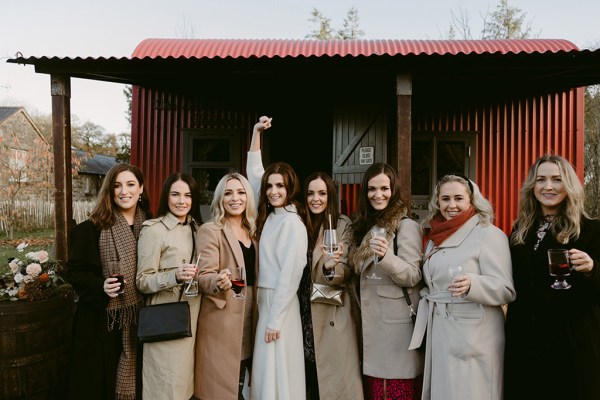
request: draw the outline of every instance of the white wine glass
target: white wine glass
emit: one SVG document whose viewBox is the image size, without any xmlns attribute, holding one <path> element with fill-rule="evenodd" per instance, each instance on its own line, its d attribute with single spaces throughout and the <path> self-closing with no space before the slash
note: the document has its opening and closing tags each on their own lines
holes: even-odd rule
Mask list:
<svg viewBox="0 0 600 400">
<path fill-rule="evenodd" d="M 322 246 L 325 253 L 331 257 L 333 257 L 335 253 L 339 249 L 339 245 L 337 237 L 337 231 L 334 229 L 325 229 L 323 233 L 323 241 Z M 335 268 L 333 268 L 327 272 L 324 276 L 329 279 L 336 277 L 335 272 Z"/>
<path fill-rule="evenodd" d="M 371 230 L 371 237 L 373 238 L 380 237 L 385 238 L 387 232 L 385 228 L 378 226 L 374 226 Z M 371 274 L 372 275 L 367 275 L 368 280 L 369 279 L 378 280 L 382 279 L 376 272 L 377 265 L 379 262 L 379 258 L 376 253 L 374 257 L 374 263 L 373 270 Z"/>
<path fill-rule="evenodd" d="M 463 267 L 459 265 L 449 265 L 448 268 L 448 275 L 450 280 L 450 284 L 452 284 L 455 278 L 459 275 L 463 273 Z M 450 292 L 451 298 L 451 305 L 450 312 L 446 313 L 448 314 L 448 319 L 452 320 L 456 320 L 456 318 L 453 314 L 454 297 L 452 292 Z"/>
<path fill-rule="evenodd" d="M 197 296 L 199 292 L 199 288 L 197 278 L 197 276 L 194 276 L 194 277 L 186 281 L 185 284 L 184 294 L 190 297 Z M 197 271 L 200 258 L 200 254 L 198 254 L 195 265 Z M 182 261 L 185 263 L 185 260 Z"/>
</svg>

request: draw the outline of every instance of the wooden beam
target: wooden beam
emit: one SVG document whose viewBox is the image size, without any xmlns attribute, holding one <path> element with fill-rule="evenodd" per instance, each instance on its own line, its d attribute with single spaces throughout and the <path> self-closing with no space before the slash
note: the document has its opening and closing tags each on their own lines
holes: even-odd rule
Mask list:
<svg viewBox="0 0 600 400">
<path fill-rule="evenodd" d="M 391 165 L 398 171 L 400 183 L 400 196 L 402 200 L 410 210 L 411 188 L 411 147 L 412 119 L 411 114 L 412 92 L 412 76 L 399 74 L 396 78 L 396 106 L 397 111 L 396 118 L 396 135 L 391 139 L 390 156 Z"/>
<path fill-rule="evenodd" d="M 70 77 L 63 75 L 51 75 L 52 119 L 53 146 L 54 158 L 54 172 L 55 190 L 54 194 L 55 208 L 55 258 L 63 262 L 67 260 L 69 241 L 68 234 L 74 223 L 72 216 L 71 141 L 70 100 Z"/>
</svg>

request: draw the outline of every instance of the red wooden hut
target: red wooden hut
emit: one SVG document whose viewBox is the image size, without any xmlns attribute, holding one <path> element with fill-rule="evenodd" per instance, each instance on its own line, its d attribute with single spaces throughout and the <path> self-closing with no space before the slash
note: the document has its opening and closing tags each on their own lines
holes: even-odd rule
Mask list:
<svg viewBox="0 0 600 400">
<path fill-rule="evenodd" d="M 401 176 L 403 196 L 418 217 L 438 177 L 449 171 L 461 171 L 475 180 L 496 210 L 496 224 L 507 233 L 517 212 L 518 190 L 530 164 L 543 153 L 552 152 L 567 157 L 583 177 L 583 118 L 585 85 L 600 83 L 600 51 L 581 50 L 566 40 L 490 40 L 458 41 L 358 40 L 346 41 L 147 39 L 139 44 L 130 58 L 20 58 L 8 61 L 35 65 L 36 72 L 51 74 L 55 144 L 57 155 L 57 248 L 68 241 L 65 230 L 70 214 L 70 172 L 62 158 L 70 141 L 69 106 L 69 78 L 74 77 L 133 84 L 131 161 L 143 169 L 152 201 L 156 204 L 163 179 L 173 171 L 191 172 L 209 193 L 226 169 L 243 170 L 252 126 L 261 114 L 274 117 L 273 127 L 265 137 L 264 163 L 283 160 L 293 165 L 301 178 L 316 170 L 329 171 L 338 183 L 344 213 L 352 214 L 361 176 L 371 163 L 382 161 L 395 165 Z"/>
</svg>

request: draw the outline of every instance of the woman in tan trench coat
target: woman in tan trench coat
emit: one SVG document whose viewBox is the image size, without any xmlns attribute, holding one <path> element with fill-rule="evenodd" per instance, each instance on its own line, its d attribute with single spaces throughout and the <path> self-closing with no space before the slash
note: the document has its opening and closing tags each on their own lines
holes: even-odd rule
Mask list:
<svg viewBox="0 0 600 400">
<path fill-rule="evenodd" d="M 138 264 L 136 282 L 138 289 L 146 295 L 146 305 L 178 301 L 185 281 L 196 278 L 196 271 L 195 263 L 198 245 L 194 245 L 196 222 L 200 220 L 199 214 L 197 185 L 193 177 L 183 173 L 173 173 L 165 180 L 159 201 L 158 218 L 148 220 L 144 222 L 138 243 Z M 194 337 L 186 337 L 180 339 L 143 344 L 142 388 L 144 400 L 187 400 L 193 395 L 194 385 Z M 191 320 L 192 336 L 196 336 L 196 328 L 201 296 L 183 296 L 189 303 Z"/>
<path fill-rule="evenodd" d="M 429 205 L 430 215 L 424 222 L 430 221 L 431 230 L 424 257 L 423 274 L 427 286 L 423 290 L 411 348 L 426 339 L 425 370 L 423 388 L 423 399 L 456 400 L 502 400 L 504 336 L 504 314 L 501 306 L 515 299 L 508 239 L 503 232 L 492 224 L 493 212 L 491 205 L 481 194 L 477 186 L 461 174 L 445 175 L 436 186 Z M 450 266 L 462 266 L 462 273 L 452 279 L 449 272 Z M 422 338 L 427 325 L 427 338 Z"/>
<path fill-rule="evenodd" d="M 309 242 L 309 262 L 303 274 L 299 289 L 299 297 L 303 330 L 307 398 L 313 400 L 336 400 L 363 399 L 359 353 L 356 326 L 352 316 L 352 301 L 345 289 L 344 304 L 340 306 L 311 302 L 310 297 L 314 283 L 344 287 L 350 282 L 352 271 L 347 262 L 348 243 L 350 239 L 350 218 L 339 214 L 335 183 L 327 173 L 317 172 L 310 175 L 304 182 L 305 210 L 307 217 L 307 227 Z M 336 231 L 341 245 L 333 257 L 324 253 L 322 245 L 323 230 L 330 228 L 329 223 Z"/>
<path fill-rule="evenodd" d="M 198 234 L 201 258 L 199 265 L 199 285 L 204 294 L 200 312 L 196 341 L 195 396 L 200 399 L 213 400 L 234 400 L 243 399 L 242 393 L 246 369 L 250 367 L 254 337 L 253 333 L 256 321 L 255 284 L 257 273 L 257 242 L 252 239 L 255 231 L 256 207 L 253 193 L 248 180 L 238 173 L 229 173 L 222 178 L 216 187 L 211 207 L 212 219 L 200 227 Z M 235 298 L 230 279 L 244 278 L 246 286 L 242 291 L 243 298 Z"/>
<path fill-rule="evenodd" d="M 364 389 L 366 399 L 400 398 L 405 399 L 419 399 L 421 392 L 421 379 L 423 372 L 423 356 L 420 351 L 408 349 L 413 330 L 411 311 L 404 294 L 408 294 L 414 310 L 420 297 L 418 292 L 421 282 L 422 231 L 416 222 L 407 217 L 407 210 L 399 196 L 399 181 L 396 171 L 388 164 L 378 163 L 368 168 L 364 175 L 358 201 L 358 208 L 353 220 L 353 232 L 351 260 L 358 278 L 358 296 L 361 317 Z M 385 228 L 385 232 L 372 236 L 374 226 Z"/>
</svg>

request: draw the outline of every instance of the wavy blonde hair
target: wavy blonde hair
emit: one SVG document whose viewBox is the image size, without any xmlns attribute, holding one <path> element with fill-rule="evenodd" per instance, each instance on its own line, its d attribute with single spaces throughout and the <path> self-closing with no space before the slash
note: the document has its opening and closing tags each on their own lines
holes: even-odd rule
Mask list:
<svg viewBox="0 0 600 400">
<path fill-rule="evenodd" d="M 488 200 L 484 198 L 475 182 L 471 180 L 468 181 L 463 177 L 457 175 L 449 174 L 441 178 L 435 187 L 434 192 L 428 205 L 429 215 L 423 220 L 422 225 L 424 227 L 433 219 L 440 214 L 439 197 L 441 186 L 446 183 L 453 182 L 457 182 L 464 185 L 469 196 L 471 204 L 479 216 L 480 220 L 485 226 L 493 223 L 494 216 L 493 209 Z"/>
<path fill-rule="evenodd" d="M 251 237 L 256 233 L 256 227 L 257 209 L 254 194 L 248 180 L 242 175 L 236 172 L 230 172 L 221 178 L 216 187 L 214 192 L 214 196 L 211 205 L 211 210 L 212 220 L 218 225 L 222 227 L 227 223 L 227 215 L 223 205 L 223 200 L 227 181 L 234 179 L 240 182 L 246 193 L 246 207 L 243 216 L 242 225 L 249 233 Z"/>
<path fill-rule="evenodd" d="M 572 238 L 577 239 L 580 233 L 582 216 L 588 217 L 584 207 L 585 194 L 584 189 L 572 165 L 563 157 L 556 155 L 544 155 L 533 164 L 520 190 L 519 211 L 518 216 L 513 225 L 513 232 L 510 239 L 512 244 L 524 244 L 527 236 L 531 230 L 537 228 L 536 222 L 543 216 L 542 210 L 539 202 L 535 196 L 534 191 L 539 166 L 544 163 L 553 163 L 558 166 L 566 196 L 559 206 L 550 230 L 554 238 L 560 243 L 565 244 Z"/>
</svg>

